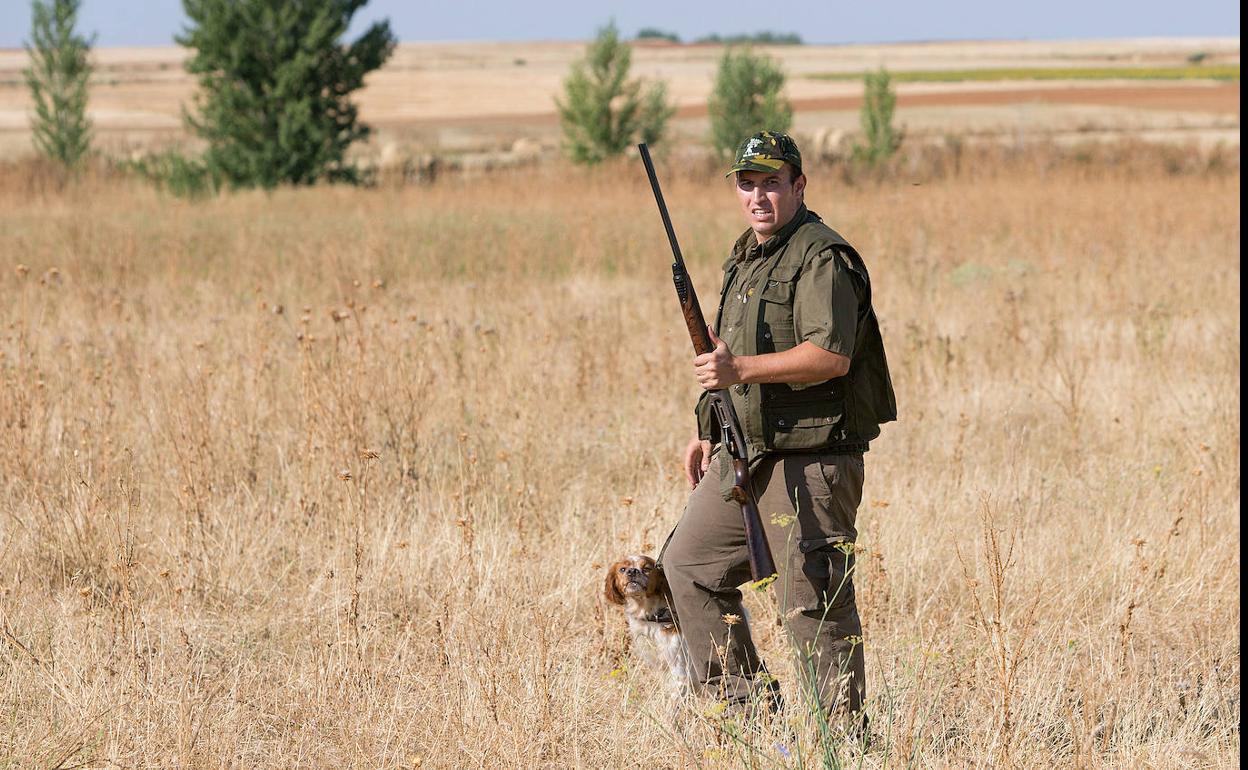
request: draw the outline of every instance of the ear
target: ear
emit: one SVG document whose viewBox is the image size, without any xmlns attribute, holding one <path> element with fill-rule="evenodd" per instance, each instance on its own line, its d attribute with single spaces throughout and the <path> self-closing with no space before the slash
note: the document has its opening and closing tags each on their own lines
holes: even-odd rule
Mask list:
<svg viewBox="0 0 1248 770">
<path fill-rule="evenodd" d="M 604 593 L 604 597 L 608 603 L 622 605 L 626 602 L 623 594 L 620 590 L 616 578 L 616 573 L 619 566 L 618 562 L 609 567 L 605 577 Z"/>
</svg>

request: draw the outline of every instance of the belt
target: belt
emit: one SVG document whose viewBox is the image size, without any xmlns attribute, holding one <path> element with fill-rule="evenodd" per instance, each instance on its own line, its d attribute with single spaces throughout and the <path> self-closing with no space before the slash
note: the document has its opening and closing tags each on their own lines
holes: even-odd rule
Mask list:
<svg viewBox="0 0 1248 770">
<path fill-rule="evenodd" d="M 869 442 L 863 441 L 857 442 L 845 442 L 832 445 L 818 451 L 823 453 L 843 455 L 851 455 L 862 454 L 869 451 Z"/>
<path fill-rule="evenodd" d="M 841 455 L 860 455 L 869 451 L 869 442 L 865 441 L 842 442 L 822 447 L 797 450 L 771 450 L 758 455 L 754 458 L 753 463 L 757 463 L 766 457 L 775 457 L 789 455 L 822 455 L 826 454 Z"/>
</svg>

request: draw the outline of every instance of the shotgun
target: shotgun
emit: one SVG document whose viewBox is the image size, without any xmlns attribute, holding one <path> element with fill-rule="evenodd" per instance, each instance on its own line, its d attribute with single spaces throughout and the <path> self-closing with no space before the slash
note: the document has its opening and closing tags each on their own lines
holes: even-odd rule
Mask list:
<svg viewBox="0 0 1248 770">
<path fill-rule="evenodd" d="M 751 573 L 755 587 L 761 589 L 776 578 L 777 572 L 752 488 L 744 435 L 730 398 L 724 389 L 709 391 L 710 405 L 720 430 L 720 441 L 732 460 L 734 476 L 731 497 L 741 506 Z M 673 253 L 672 274 L 675 288 L 696 355 L 712 352 L 714 348 L 695 290 L 685 265 L 647 146 L 642 142 L 638 147 Z"/>
</svg>

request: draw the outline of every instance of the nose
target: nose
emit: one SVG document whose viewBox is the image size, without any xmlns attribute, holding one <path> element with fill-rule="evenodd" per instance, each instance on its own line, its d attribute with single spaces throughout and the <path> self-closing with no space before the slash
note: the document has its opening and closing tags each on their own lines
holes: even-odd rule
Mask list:
<svg viewBox="0 0 1248 770">
<path fill-rule="evenodd" d="M 631 567 L 626 570 L 626 577 L 633 578 L 641 576 L 641 570 L 635 567 Z"/>
</svg>

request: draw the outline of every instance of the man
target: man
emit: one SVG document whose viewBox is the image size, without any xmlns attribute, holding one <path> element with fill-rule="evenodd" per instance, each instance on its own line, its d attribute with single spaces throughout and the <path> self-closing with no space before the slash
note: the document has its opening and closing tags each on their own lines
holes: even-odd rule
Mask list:
<svg viewBox="0 0 1248 770">
<path fill-rule="evenodd" d="M 782 132 L 764 131 L 743 141 L 728 175 L 735 175 L 736 196 L 749 227 L 736 242 L 728 259 L 714 334 L 715 351 L 694 358 L 694 375 L 704 390 L 728 389 L 748 444 L 754 491 L 780 575 L 774 587 L 783 619 L 796 646 L 806 683 L 829 715 L 840 713 L 849 729 L 861 727 L 865 689 L 861 629 L 853 586 L 855 523 L 864 477 L 863 454 L 882 423 L 895 419 L 896 407 L 866 268 L 856 251 L 803 203 L 806 181 L 797 144 Z M 711 450 L 718 440 L 705 393 L 697 406 L 699 429 L 684 454 L 685 472 L 694 492 L 660 556 L 678 623 L 689 647 L 695 676 L 703 691 L 725 701 L 734 712 L 749 708 L 758 696 L 770 700 L 778 690 L 756 653 L 742 609 L 739 586 L 750 579 L 741 509 L 727 496 L 732 476 L 726 452 Z"/>
</svg>

